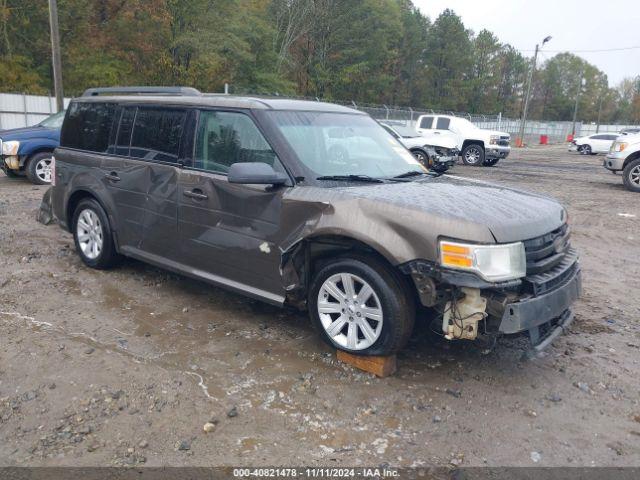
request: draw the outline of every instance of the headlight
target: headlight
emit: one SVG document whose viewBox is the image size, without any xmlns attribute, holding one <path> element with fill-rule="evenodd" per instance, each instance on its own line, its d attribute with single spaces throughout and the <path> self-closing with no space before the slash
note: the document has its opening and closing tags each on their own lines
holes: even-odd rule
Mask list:
<svg viewBox="0 0 640 480">
<path fill-rule="evenodd" d="M 621 152 L 623 151 L 627 148 L 628 144 L 627 142 L 614 142 L 614 143 L 612 146 L 611 151 L 616 152 Z"/>
<path fill-rule="evenodd" d="M 493 145 L 497 145 L 500 138 L 500 136 L 498 135 L 491 135 L 490 138 L 490 144 Z"/>
<path fill-rule="evenodd" d="M 2 154 L 8 156 L 14 156 L 18 154 L 18 151 L 20 143 L 19 141 L 4 141 L 6 142 L 2 142 Z"/>
<path fill-rule="evenodd" d="M 455 269 L 471 271 L 477 273 L 485 280 L 493 282 L 509 280 L 520 278 L 526 276 L 526 256 L 523 242 L 497 245 L 478 245 L 440 241 L 440 262 L 442 266 Z"/>
</svg>

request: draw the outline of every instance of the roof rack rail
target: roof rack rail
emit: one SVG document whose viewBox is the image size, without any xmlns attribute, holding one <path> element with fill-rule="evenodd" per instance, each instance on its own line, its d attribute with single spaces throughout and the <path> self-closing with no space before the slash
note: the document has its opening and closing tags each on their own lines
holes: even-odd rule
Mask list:
<svg viewBox="0 0 640 480">
<path fill-rule="evenodd" d="M 82 97 L 105 95 L 116 95 L 120 94 L 131 95 L 164 95 L 187 96 L 198 96 L 202 95 L 200 91 L 191 87 L 178 87 L 148 86 L 130 86 L 126 87 L 110 87 L 90 88 L 85 90 Z"/>
</svg>

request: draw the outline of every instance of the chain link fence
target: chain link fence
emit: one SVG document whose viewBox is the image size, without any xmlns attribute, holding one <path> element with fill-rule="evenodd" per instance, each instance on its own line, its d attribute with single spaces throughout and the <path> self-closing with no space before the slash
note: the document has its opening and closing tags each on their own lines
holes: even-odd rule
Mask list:
<svg viewBox="0 0 640 480">
<path fill-rule="evenodd" d="M 376 120 L 383 120 L 407 127 L 414 128 L 420 115 L 430 115 L 445 114 L 466 118 L 480 128 L 502 131 L 510 134 L 514 140 L 520 135 L 520 119 L 516 119 L 504 117 L 500 114 L 472 114 L 461 112 L 404 107 L 390 107 L 383 105 L 359 104 L 355 102 L 334 102 L 366 112 Z M 55 97 L 0 93 L 0 129 L 18 128 L 35 124 L 55 112 Z M 530 121 L 526 121 L 524 138 L 524 142 L 531 145 L 541 143 L 541 137 L 546 136 L 549 143 L 565 143 L 572 130 L 572 122 L 552 121 Z M 597 133 L 616 133 L 625 128 L 632 128 L 634 125 L 604 125 L 586 124 L 576 122 L 576 136 L 589 135 Z M 279 97 L 279 95 L 266 95 L 245 91 L 237 91 L 233 90 L 233 94 Z M 318 98 L 287 96 L 285 98 L 293 98 L 318 101 L 323 100 Z M 65 107 L 69 103 L 68 97 L 65 101 Z"/>
</svg>

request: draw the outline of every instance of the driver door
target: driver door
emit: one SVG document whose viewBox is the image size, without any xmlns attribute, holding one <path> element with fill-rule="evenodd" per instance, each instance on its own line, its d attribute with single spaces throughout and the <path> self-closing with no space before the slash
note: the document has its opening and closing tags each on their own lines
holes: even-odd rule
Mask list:
<svg viewBox="0 0 640 480">
<path fill-rule="evenodd" d="M 280 251 L 276 245 L 281 221 L 282 197 L 287 188 L 267 185 L 252 185 L 232 184 L 227 181 L 227 173 L 230 166 L 238 162 L 265 162 L 278 171 L 285 172 L 279 160 L 249 114 L 237 111 L 202 110 L 199 115 L 193 159 L 180 172 L 178 182 L 178 225 L 182 259 L 191 268 L 204 273 L 213 280 L 277 303 L 282 301 L 284 294 L 280 273 Z"/>
</svg>

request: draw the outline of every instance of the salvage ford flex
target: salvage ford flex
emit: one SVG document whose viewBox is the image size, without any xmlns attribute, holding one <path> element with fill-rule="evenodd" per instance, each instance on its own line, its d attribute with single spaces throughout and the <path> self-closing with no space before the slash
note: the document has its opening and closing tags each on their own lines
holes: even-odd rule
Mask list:
<svg viewBox="0 0 640 480">
<path fill-rule="evenodd" d="M 550 198 L 425 170 L 400 143 L 365 113 L 328 103 L 202 94 L 194 89 L 175 87 L 92 88 L 69 105 L 61 135 L 61 145 L 55 152 L 52 210 L 60 225 L 73 233 L 78 254 L 87 266 L 103 269 L 114 265 L 121 256 L 131 257 L 277 305 L 305 308 L 324 339 L 337 348 L 360 354 L 385 355 L 401 350 L 410 336 L 416 316 L 429 318 L 433 327 L 449 340 L 527 333 L 535 349 L 544 348 L 572 322 L 571 306 L 581 292 L 581 274 L 577 253 L 570 245 L 566 209 Z M 344 154 L 334 157 L 328 151 L 339 142 Z"/>
</svg>

